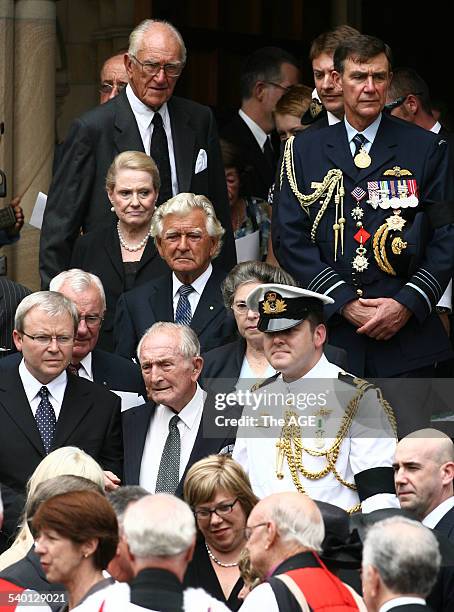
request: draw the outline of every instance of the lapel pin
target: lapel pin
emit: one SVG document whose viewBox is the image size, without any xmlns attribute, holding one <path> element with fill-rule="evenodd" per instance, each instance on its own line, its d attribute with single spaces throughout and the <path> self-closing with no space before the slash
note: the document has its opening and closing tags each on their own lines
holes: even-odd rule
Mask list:
<svg viewBox="0 0 454 612">
<path fill-rule="evenodd" d="M 211 304 L 209 307 L 210 310 L 213 310 L 214 308 Z"/>
</svg>

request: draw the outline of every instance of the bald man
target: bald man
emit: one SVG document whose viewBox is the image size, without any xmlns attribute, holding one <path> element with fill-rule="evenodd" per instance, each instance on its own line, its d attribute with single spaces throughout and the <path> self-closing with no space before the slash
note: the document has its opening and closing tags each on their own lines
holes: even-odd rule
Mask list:
<svg viewBox="0 0 454 612">
<path fill-rule="evenodd" d="M 423 429 L 412 433 L 404 438 L 398 443 L 393 464 L 394 470 L 396 491 L 401 507 L 412 512 L 425 526 L 442 531 L 454 542 L 454 501 L 453 490 L 454 468 L 454 446 L 452 441 L 446 434 L 434 429 Z"/>
<path fill-rule="evenodd" d="M 253 509 L 248 518 L 245 533 L 247 542 L 246 546 L 253 567 L 259 575 L 268 576 L 267 581 L 259 585 L 248 595 L 239 612 L 254 612 L 264 608 L 269 612 L 278 612 L 283 609 L 289 612 L 310 608 L 365 610 L 364 604 L 358 595 L 323 566 L 315 553 L 320 552 L 325 531 L 322 516 L 316 504 L 308 497 L 298 492 L 284 492 L 265 497 Z"/>
<path fill-rule="evenodd" d="M 116 96 L 125 88 L 128 82 L 128 77 L 124 62 L 124 53 L 120 53 L 108 58 L 103 65 L 100 75 L 100 104 L 103 104 Z"/>
</svg>

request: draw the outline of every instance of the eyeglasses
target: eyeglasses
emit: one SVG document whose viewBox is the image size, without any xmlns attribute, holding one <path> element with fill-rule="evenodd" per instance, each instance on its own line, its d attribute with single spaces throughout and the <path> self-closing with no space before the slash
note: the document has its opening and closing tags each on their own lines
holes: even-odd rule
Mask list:
<svg viewBox="0 0 454 612">
<path fill-rule="evenodd" d="M 253 530 L 259 527 L 264 526 L 266 526 L 270 523 L 266 522 L 261 523 L 257 524 L 256 525 L 244 528 L 244 536 L 246 541 L 247 541 L 251 538 Z"/>
<path fill-rule="evenodd" d="M 79 324 L 83 319 L 88 327 L 91 328 L 95 328 L 99 326 L 104 319 L 102 316 L 98 315 L 80 315 L 79 318 Z"/>
<path fill-rule="evenodd" d="M 241 315 L 247 314 L 249 308 L 246 302 L 236 302 L 238 303 L 233 303 L 231 307 L 234 312 Z"/>
<path fill-rule="evenodd" d="M 25 333 L 27 332 L 22 332 L 24 336 L 25 336 L 35 341 L 40 345 L 47 346 L 51 344 L 52 340 L 56 340 L 57 344 L 61 345 L 65 345 L 70 344 L 73 340 L 75 336 L 63 335 L 54 336 L 44 335 L 32 335 Z"/>
<path fill-rule="evenodd" d="M 100 93 L 110 94 L 115 88 L 119 93 L 127 86 L 127 82 L 119 81 L 118 81 L 114 83 L 106 82 L 101 83 L 101 84 L 99 89 Z"/>
<path fill-rule="evenodd" d="M 397 108 L 403 104 L 409 95 L 419 96 L 423 94 L 421 93 L 423 92 L 415 93 L 410 92 L 397 98 L 397 99 L 389 103 L 385 104 L 385 107 L 384 107 L 386 111 L 391 111 Z"/>
<path fill-rule="evenodd" d="M 220 504 L 211 510 L 207 508 L 202 508 L 198 510 L 194 510 L 194 515 L 200 520 L 205 520 L 210 519 L 213 513 L 221 518 L 231 513 L 235 504 L 239 501 L 237 497 L 233 502 Z"/>
<path fill-rule="evenodd" d="M 291 87 L 289 86 L 283 86 L 275 82 L 269 81 L 262 81 L 265 83 L 269 85 L 273 86 L 282 90 L 285 92 L 286 92 L 290 91 Z"/>
<path fill-rule="evenodd" d="M 180 62 L 181 63 L 169 64 L 161 64 L 157 62 L 141 62 L 136 56 L 132 55 L 131 56 L 141 67 L 143 72 L 148 76 L 152 77 L 157 75 L 162 69 L 167 77 L 171 78 L 175 78 L 179 76 L 183 70 L 184 64 Z"/>
</svg>

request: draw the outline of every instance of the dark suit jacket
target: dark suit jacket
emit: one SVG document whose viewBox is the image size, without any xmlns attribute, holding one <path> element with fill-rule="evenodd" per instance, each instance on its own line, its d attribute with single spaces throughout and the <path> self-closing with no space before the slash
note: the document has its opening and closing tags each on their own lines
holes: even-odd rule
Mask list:
<svg viewBox="0 0 454 612">
<path fill-rule="evenodd" d="M 273 184 L 275 177 L 276 167 L 269 164 L 264 154 L 252 132 L 242 118 L 237 114 L 231 121 L 220 130 L 221 136 L 223 139 L 233 144 L 239 149 L 244 163 L 248 170 L 244 179 L 243 191 L 247 195 L 259 197 L 267 201 L 269 188 Z M 279 149 L 276 149 L 276 156 L 279 156 Z"/>
<path fill-rule="evenodd" d="M 438 523 L 434 528 L 444 534 L 448 539 L 454 543 L 454 506 L 444 516 Z"/>
<path fill-rule="evenodd" d="M 135 356 L 138 343 L 145 331 L 157 321 L 174 321 L 172 290 L 172 274 L 168 273 L 121 296 L 118 303 L 114 329 L 115 337 L 115 351 L 127 358 L 131 358 Z M 202 352 L 228 342 L 235 333 L 236 325 L 233 317 L 225 308 L 220 290 L 220 286 L 226 275 L 224 271 L 214 268 L 201 296 L 191 322 L 191 327 L 196 333 L 200 342 Z"/>
<path fill-rule="evenodd" d="M 321 181 L 332 168 L 342 169 L 344 188 L 345 245 L 343 255 L 339 252 L 335 262 L 333 229 L 336 207 L 332 201 L 321 218 L 313 242 L 311 232 L 315 218 L 321 207 L 319 200 L 310 206 L 309 215 L 304 212 L 289 186 L 288 180 L 284 180 L 277 210 L 273 212 L 272 223 L 277 223 L 280 242 L 275 253 L 281 265 L 304 287 L 325 294 L 334 299 L 334 304 L 324 308 L 328 318 L 330 343 L 348 349 L 352 373 L 361 376 L 390 377 L 451 358 L 452 352 L 449 340 L 438 317 L 433 310 L 450 278 L 454 267 L 454 224 L 432 229 L 419 268 L 411 277 L 391 276 L 380 269 L 374 259 L 373 236 L 392 214 L 390 210 L 372 207 L 364 198 L 361 203 L 363 227 L 371 235 L 366 245 L 368 266 L 361 274 L 354 271 L 352 264 L 358 244 L 354 238 L 357 228 L 351 212 L 356 203 L 350 192 L 358 186 L 367 192 L 369 181 L 391 180 L 384 172 L 397 166 L 409 171 L 419 187 L 419 203 L 417 207 L 402 209 L 402 217 L 410 224 L 415 214 L 440 201 L 453 198 L 454 187 L 446 144 L 438 144 L 438 137 L 427 131 L 383 114 L 377 134 L 370 151 L 371 165 L 361 171 L 355 167 L 349 145 L 344 122 L 319 130 L 306 130 L 299 134 L 293 143 L 295 172 L 299 191 L 304 194 L 313 194 L 312 181 Z M 347 303 L 357 298 L 357 286 L 362 289 L 364 298 L 392 297 L 410 310 L 413 315 L 404 327 L 388 341 L 378 341 L 358 333 L 338 312 Z"/>
<path fill-rule="evenodd" d="M 229 383 L 234 387 L 239 377 L 246 349 L 246 342 L 242 337 L 235 341 L 213 349 L 203 354 L 204 362 L 202 373 L 203 381 L 208 381 L 211 379 L 228 379 Z M 325 345 L 324 352 L 328 360 L 342 368 L 348 371 L 347 362 L 347 354 L 345 350 L 329 345 Z"/>
<path fill-rule="evenodd" d="M 426 605 L 412 604 L 406 604 L 408 605 L 404 605 L 396 606 L 390 609 L 396 612 L 423 612 L 424 610 L 427 612 L 431 612 L 432 610 L 433 609 Z"/>
<path fill-rule="evenodd" d="M 75 244 L 71 259 L 70 268 L 79 268 L 98 276 L 103 284 L 106 296 L 106 311 L 98 342 L 98 347 L 106 350 L 113 351 L 113 329 L 116 306 L 119 297 L 126 290 L 125 281 L 125 275 L 120 246 L 115 221 L 105 227 L 92 231 L 78 238 Z M 150 237 L 147 243 L 137 269 L 134 287 L 141 285 L 163 274 L 168 270 L 168 266 L 158 253 L 153 241 Z"/>
<path fill-rule="evenodd" d="M 25 557 L 14 563 L 0 572 L 0 580 L 7 580 L 15 585 L 40 592 L 65 592 L 63 585 L 55 583 L 49 583 L 43 570 L 38 555 L 35 553 L 34 546 L 32 546 Z M 54 610 L 58 610 L 63 606 L 61 602 L 52 603 L 50 600 L 47 604 Z"/>
<path fill-rule="evenodd" d="M 118 153 L 129 150 L 143 151 L 143 145 L 134 115 L 127 99 L 125 91 L 112 100 L 89 111 L 74 121 L 64 142 L 62 156 L 51 184 L 42 226 L 40 248 L 40 270 L 43 287 L 47 287 L 51 277 L 68 268 L 73 246 L 81 227 L 84 233 L 97 229 L 111 217 L 110 205 L 105 188 L 105 180 L 109 166 Z M 228 271 L 236 263 L 236 259 L 223 164 L 221 160 L 216 124 L 209 108 L 189 100 L 173 96 L 168 103 L 179 188 L 180 192 L 190 192 L 207 196 L 214 205 L 217 215 L 226 232 L 224 245 L 219 259 Z M 208 167 L 195 175 L 195 165 L 200 149 L 206 150 Z"/>
<path fill-rule="evenodd" d="M 122 437 L 120 415 L 120 399 L 99 385 L 75 376 L 69 376 L 51 450 L 66 446 L 76 446 L 88 453 L 106 470 L 110 470 L 118 475 L 122 475 Z M 4 504 L 6 529 L 13 527 L 18 516 L 9 516 L 9 511 L 16 497 L 24 493 L 26 482 L 42 459 L 46 456 L 42 441 L 19 375 L 18 368 L 8 370 L 8 376 L 0 376 L 0 479 Z"/>
<path fill-rule="evenodd" d="M 151 401 L 145 404 L 130 409 L 122 413 L 122 417 L 124 448 L 124 485 L 139 485 L 140 472 L 142 457 L 148 430 L 157 405 Z M 214 406 L 214 396 L 208 394 L 204 404 L 203 415 L 191 454 L 183 476 L 174 494 L 182 498 L 184 481 L 188 470 L 197 461 L 211 454 L 216 454 L 230 446 L 229 453 L 233 449 L 236 433 L 236 428 L 220 428 L 220 438 L 204 437 L 204 431 L 215 431 L 213 421 L 217 413 Z M 231 408 L 229 415 L 238 418 L 241 414 L 240 406 Z"/>
<path fill-rule="evenodd" d="M 12 338 L 12 334 L 14 327 L 14 318 L 17 307 L 24 297 L 32 293 L 29 289 L 4 277 L 0 276 L 0 347 L 16 350 Z M 13 351 L 0 352 L 0 358 L 6 356 Z"/>
</svg>

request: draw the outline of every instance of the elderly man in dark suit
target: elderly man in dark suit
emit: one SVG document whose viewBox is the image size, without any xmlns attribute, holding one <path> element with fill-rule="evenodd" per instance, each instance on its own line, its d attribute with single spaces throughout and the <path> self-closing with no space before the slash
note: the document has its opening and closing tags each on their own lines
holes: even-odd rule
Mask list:
<svg viewBox="0 0 454 612">
<path fill-rule="evenodd" d="M 78 313 L 75 305 L 62 295 L 54 292 L 38 292 L 24 298 L 16 311 L 15 328 L 13 335 L 16 346 L 23 356 L 21 363 L 0 377 L 0 479 L 5 510 L 5 521 L 12 530 L 18 517 L 9 514 L 16 497 L 24 493 L 26 482 L 41 460 L 51 451 L 62 446 L 76 446 L 86 451 L 106 470 L 106 486 L 113 487 L 122 473 L 122 443 L 120 417 L 120 399 L 102 387 L 76 376 L 67 375 L 66 368 L 70 362 L 78 323 Z"/>
<path fill-rule="evenodd" d="M 14 318 L 17 307 L 23 298 L 30 294 L 30 290 L 22 285 L 0 276 L 0 358 L 5 356 L 15 349 L 12 339 L 12 334 L 14 327 Z"/>
<path fill-rule="evenodd" d="M 234 318 L 224 307 L 220 286 L 226 275 L 225 271 L 210 264 L 219 252 L 224 231 L 215 214 L 212 204 L 203 196 L 191 194 L 179 194 L 157 209 L 153 217 L 151 229 L 159 252 L 168 265 L 171 271 L 122 295 L 118 302 L 116 319 L 114 329 L 116 352 L 128 358 L 135 357 L 137 344 L 145 331 L 156 321 L 172 321 L 189 325 L 197 333 L 203 352 L 228 342 L 236 330 Z"/>
<path fill-rule="evenodd" d="M 160 204 L 180 192 L 190 191 L 206 195 L 215 203 L 217 214 L 227 232 L 221 259 L 227 270 L 236 262 L 223 164 L 221 159 L 216 125 L 210 109 L 194 102 L 172 95 L 177 81 L 186 61 L 186 50 L 180 34 L 171 24 L 156 20 L 145 20 L 131 33 L 129 52 L 124 58 L 130 84 L 112 100 L 88 112 L 74 122 L 64 143 L 62 157 L 51 185 L 42 227 L 40 251 L 40 267 L 43 286 L 47 286 L 50 280 L 56 273 L 68 268 L 73 245 L 81 227 L 84 233 L 109 220 L 110 206 L 105 189 L 107 171 L 114 157 L 122 151 L 133 150 L 143 151 L 151 155 L 157 164 L 161 178 Z"/>
<path fill-rule="evenodd" d="M 198 460 L 213 453 L 232 452 L 236 428 L 221 427 L 217 436 L 214 420 L 216 413 L 213 396 L 206 394 L 197 382 L 203 366 L 203 359 L 200 355 L 200 345 L 194 332 L 188 326 L 166 322 L 157 322 L 147 331 L 139 343 L 138 352 L 142 372 L 150 401 L 146 404 L 126 411 L 122 414 L 124 445 L 124 484 L 139 484 L 152 493 L 167 492 L 181 496 L 186 472 Z"/>
</svg>

